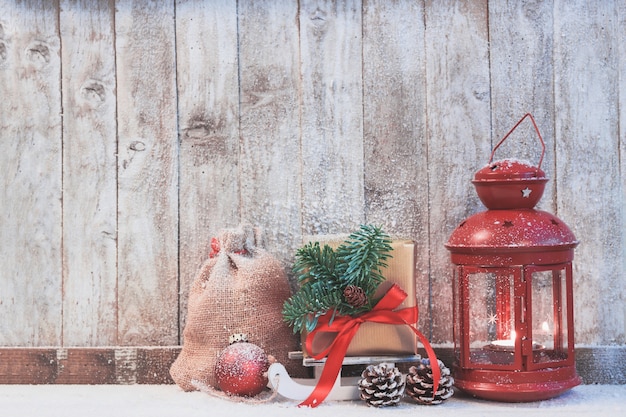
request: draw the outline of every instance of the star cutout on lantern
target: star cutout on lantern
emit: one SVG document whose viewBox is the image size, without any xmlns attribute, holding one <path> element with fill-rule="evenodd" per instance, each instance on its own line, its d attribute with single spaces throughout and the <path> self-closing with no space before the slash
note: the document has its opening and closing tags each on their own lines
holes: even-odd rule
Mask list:
<svg viewBox="0 0 626 417">
<path fill-rule="evenodd" d="M 524 198 L 529 198 L 531 193 L 532 193 L 532 190 L 527 187 L 526 188 L 522 190 L 523 199 Z"/>
<path fill-rule="evenodd" d="M 496 324 L 496 323 L 498 319 L 496 315 L 494 314 L 490 314 L 488 318 L 488 324 L 492 324 L 490 325 Z"/>
<path fill-rule="evenodd" d="M 505 222 L 504 220 L 503 227 L 510 228 L 508 227 L 512 227 L 514 226 L 512 221 L 506 220 Z"/>
</svg>

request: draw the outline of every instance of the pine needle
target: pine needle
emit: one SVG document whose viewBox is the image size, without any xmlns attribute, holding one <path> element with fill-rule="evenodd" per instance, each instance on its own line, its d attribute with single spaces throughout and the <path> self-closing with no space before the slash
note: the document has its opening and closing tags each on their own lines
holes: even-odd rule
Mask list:
<svg viewBox="0 0 626 417">
<path fill-rule="evenodd" d="M 362 225 L 359 230 L 353 233 L 335 251 L 328 245 L 321 246 L 318 242 L 308 243 L 297 251 L 293 271 L 297 274 L 301 288 L 283 304 L 283 318 L 293 329 L 296 334 L 304 329 L 310 330 L 314 329 L 320 317 L 332 310 L 332 314 L 350 315 L 354 316 L 369 310 L 374 306 L 374 292 L 384 280 L 382 269 L 388 266 L 385 261 L 391 256 L 391 238 L 379 227 L 368 225 Z M 369 303 L 362 307 L 354 307 L 344 301 L 343 292 L 348 285 L 354 285 L 363 289 L 367 296 Z"/>
</svg>

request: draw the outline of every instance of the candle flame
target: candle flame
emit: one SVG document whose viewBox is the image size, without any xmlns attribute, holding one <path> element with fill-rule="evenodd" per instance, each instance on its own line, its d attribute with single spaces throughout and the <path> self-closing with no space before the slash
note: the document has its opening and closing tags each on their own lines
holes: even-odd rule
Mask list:
<svg viewBox="0 0 626 417">
<path fill-rule="evenodd" d="M 547 321 L 544 321 L 542 324 L 542 330 L 546 332 L 548 332 L 550 329 Z"/>
</svg>

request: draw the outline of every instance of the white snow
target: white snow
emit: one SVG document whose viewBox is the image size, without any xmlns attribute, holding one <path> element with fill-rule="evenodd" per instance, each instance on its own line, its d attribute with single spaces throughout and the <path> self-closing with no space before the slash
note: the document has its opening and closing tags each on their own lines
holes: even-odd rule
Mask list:
<svg viewBox="0 0 626 417">
<path fill-rule="evenodd" d="M 458 417 L 493 416 L 545 416 L 549 417 L 564 416 L 626 416 L 626 385 L 581 385 L 556 398 L 542 402 L 513 404 L 483 401 L 457 393 L 443 404 L 435 406 L 418 405 L 405 400 L 395 407 L 379 408 L 370 408 L 360 401 L 336 402 L 325 402 L 315 409 L 297 408 L 297 402 L 277 398 L 265 403 L 248 403 L 219 398 L 200 392 L 188 393 L 173 385 L 0 385 L 0 412 L 2 416 L 13 417 L 21 416 L 36 417 L 154 417 L 169 416 L 182 417 L 257 416 L 286 417 L 315 416 L 324 417 L 331 415 L 344 417 L 389 416 L 417 416 L 424 417 L 445 415 Z"/>
</svg>

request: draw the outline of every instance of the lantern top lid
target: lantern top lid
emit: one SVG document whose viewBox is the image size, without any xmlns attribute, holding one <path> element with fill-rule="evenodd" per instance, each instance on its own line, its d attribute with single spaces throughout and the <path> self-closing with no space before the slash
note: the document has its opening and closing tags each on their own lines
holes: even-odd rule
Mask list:
<svg viewBox="0 0 626 417">
<path fill-rule="evenodd" d="M 509 159 L 493 162 L 476 172 L 473 183 L 480 199 L 488 209 L 512 209 L 533 208 L 542 197 L 547 179 L 544 172 L 538 167 L 533 166 L 527 162 Z"/>
<path fill-rule="evenodd" d="M 480 199 L 488 209 L 519 209 L 534 208 L 542 196 L 547 179 L 541 165 L 545 151 L 545 144 L 532 115 L 528 112 L 500 141 L 493 149 L 488 164 L 475 173 L 473 183 Z M 541 156 L 536 166 L 528 162 L 516 159 L 505 159 L 493 162 L 495 151 L 527 117 L 531 120 L 537 134 L 541 148 Z"/>
<path fill-rule="evenodd" d="M 491 162 L 475 173 L 473 182 L 494 181 L 501 182 L 503 181 L 538 180 L 546 179 L 544 171 L 537 167 L 526 161 L 514 159 L 504 159 L 495 162 Z"/>
</svg>

